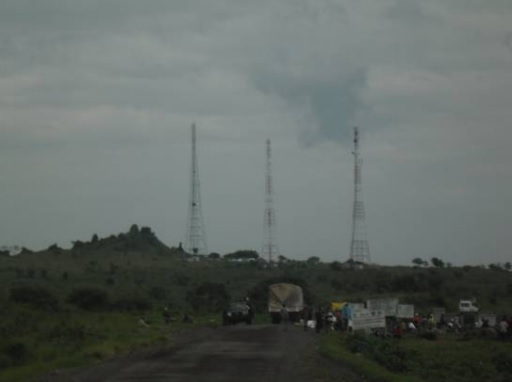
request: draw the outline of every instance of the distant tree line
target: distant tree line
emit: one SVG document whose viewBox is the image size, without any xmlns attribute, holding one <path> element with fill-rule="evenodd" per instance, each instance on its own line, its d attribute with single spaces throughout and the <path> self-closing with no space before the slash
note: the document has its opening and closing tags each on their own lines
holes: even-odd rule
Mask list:
<svg viewBox="0 0 512 382">
<path fill-rule="evenodd" d="M 229 260 L 256 260 L 260 258 L 259 253 L 253 250 L 239 250 L 232 253 L 225 254 L 223 258 Z"/>
</svg>

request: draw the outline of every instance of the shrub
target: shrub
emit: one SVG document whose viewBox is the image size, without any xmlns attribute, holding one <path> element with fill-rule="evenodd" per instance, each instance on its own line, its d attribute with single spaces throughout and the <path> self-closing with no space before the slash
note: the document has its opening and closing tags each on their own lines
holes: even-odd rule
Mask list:
<svg viewBox="0 0 512 382">
<path fill-rule="evenodd" d="M 32 254 L 35 252 L 25 247 L 22 247 L 20 254 L 21 255 L 27 255 Z"/>
<path fill-rule="evenodd" d="M 47 251 L 59 253 L 62 251 L 62 247 L 61 249 L 55 242 L 54 244 L 50 245 L 47 250 Z"/>
<path fill-rule="evenodd" d="M 133 297 L 133 298 L 122 299 L 117 301 L 113 304 L 113 308 L 117 310 L 124 311 L 146 311 L 152 309 L 152 304 L 148 301 L 142 298 Z"/>
<path fill-rule="evenodd" d="M 58 299 L 53 295 L 46 289 L 41 287 L 22 286 L 20 287 L 15 287 L 10 290 L 10 294 L 9 301 L 17 303 L 24 303 L 29 304 L 34 307 L 39 309 L 48 310 L 58 310 Z"/>
<path fill-rule="evenodd" d="M 114 274 L 119 270 L 119 268 L 116 264 L 112 263 L 109 263 L 109 271 L 108 269 L 109 274 L 113 275 Z"/>
<path fill-rule="evenodd" d="M 129 234 L 131 236 L 135 236 L 139 235 L 139 228 L 137 224 L 134 224 L 130 227 L 128 235 Z"/>
<path fill-rule="evenodd" d="M 338 261 L 334 261 L 328 266 L 334 271 L 342 271 L 343 269 L 342 264 Z"/>
<path fill-rule="evenodd" d="M 72 343 L 78 345 L 87 338 L 87 330 L 86 325 L 72 322 L 62 321 L 57 323 L 44 332 L 43 337 L 45 341 L 56 343 Z"/>
<path fill-rule="evenodd" d="M 11 358 L 4 354 L 0 354 L 0 370 L 4 369 L 5 368 L 12 366 L 12 363 Z"/>
<path fill-rule="evenodd" d="M 175 280 L 176 284 L 182 286 L 186 286 L 190 283 L 191 279 L 191 277 L 185 274 L 176 274 L 175 276 Z"/>
<path fill-rule="evenodd" d="M 350 351 L 356 353 L 360 353 L 373 360 L 392 372 L 401 373 L 405 372 L 411 369 L 410 363 L 414 361 L 417 355 L 415 352 L 402 348 L 393 340 L 371 336 L 360 333 L 356 333 L 353 335 L 347 337 L 345 344 Z"/>
<path fill-rule="evenodd" d="M 84 247 L 85 245 L 85 243 L 79 240 L 75 241 L 73 241 L 72 244 L 73 244 L 72 249 L 79 249 Z"/>
<path fill-rule="evenodd" d="M 418 284 L 416 277 L 413 275 L 404 275 L 402 276 L 395 276 L 392 280 L 392 289 L 395 291 L 410 290 L 408 291 L 416 292 L 421 290 L 421 288 Z"/>
<path fill-rule="evenodd" d="M 167 300 L 168 293 L 166 289 L 162 287 L 152 287 L 151 289 L 150 287 L 148 294 L 154 299 L 158 301 L 164 301 L 166 298 Z"/>
<path fill-rule="evenodd" d="M 496 351 L 492 356 L 491 360 L 494 365 L 499 372 L 505 373 L 509 373 L 512 369 L 512 355 L 502 351 Z"/>
<path fill-rule="evenodd" d="M 3 351 L 4 355 L 10 359 L 12 364 L 17 365 L 24 363 L 29 357 L 29 346 L 27 346 L 25 342 L 17 341 L 16 342 L 12 342 L 5 345 Z"/>
<path fill-rule="evenodd" d="M 438 335 L 436 331 L 428 331 L 417 334 L 420 339 L 421 338 L 428 340 L 435 341 L 438 339 Z"/>
<path fill-rule="evenodd" d="M 115 285 L 115 278 L 111 277 L 107 277 L 105 280 L 106 285 L 111 286 Z"/>
<path fill-rule="evenodd" d="M 151 229 L 150 227 L 141 227 L 140 232 L 141 235 L 146 236 L 153 236 L 154 234 Z"/>
<path fill-rule="evenodd" d="M 225 308 L 229 301 L 230 298 L 224 284 L 207 282 L 200 285 L 193 290 L 188 292 L 187 295 L 188 299 L 191 303 L 192 308 L 196 311 L 218 312 Z"/>
<path fill-rule="evenodd" d="M 97 288 L 79 288 L 73 290 L 68 297 L 67 302 L 80 308 L 86 310 L 92 311 L 106 309 L 109 305 L 109 301 L 107 292 L 101 289 Z"/>
</svg>

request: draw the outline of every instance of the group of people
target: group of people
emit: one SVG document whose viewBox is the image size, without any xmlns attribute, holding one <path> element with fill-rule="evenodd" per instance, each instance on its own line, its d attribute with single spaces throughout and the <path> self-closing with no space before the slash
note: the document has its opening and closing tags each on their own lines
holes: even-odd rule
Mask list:
<svg viewBox="0 0 512 382">
<path fill-rule="evenodd" d="M 503 316 L 497 321 L 496 325 L 491 325 L 488 319 L 484 318 L 475 322 L 471 320 L 471 325 L 463 322 L 454 317 L 446 319 L 445 315 L 441 315 L 437 321 L 432 313 L 425 316 L 417 313 L 412 320 L 402 320 L 394 325 L 392 333 L 394 337 L 400 337 L 406 333 L 413 333 L 417 332 L 437 330 L 443 332 L 447 331 L 457 333 L 468 328 L 472 330 L 477 329 L 482 331 L 482 335 L 493 337 L 503 340 L 507 340 L 512 338 L 512 316 Z"/>
<path fill-rule="evenodd" d="M 165 305 L 162 315 L 163 318 L 165 323 L 168 324 L 179 320 L 176 317 L 172 315 L 170 309 L 166 306 Z M 181 319 L 181 322 L 186 323 L 192 323 L 193 321 L 192 317 L 187 314 L 188 313 L 183 313 L 183 315 Z"/>
<path fill-rule="evenodd" d="M 299 318 L 305 331 L 309 331 L 309 328 L 314 328 L 318 334 L 323 331 L 336 330 L 342 331 L 345 330 L 351 330 L 351 323 L 352 313 L 347 304 L 346 309 L 333 311 L 330 309 L 321 307 L 315 309 L 305 306 L 299 314 Z M 281 310 L 281 321 L 286 330 L 290 320 L 290 314 L 285 304 L 283 304 Z"/>
<path fill-rule="evenodd" d="M 459 322 L 453 319 L 454 318 L 447 320 L 444 315 L 441 315 L 439 320 L 436 319 L 434 314 L 430 313 L 426 315 L 423 315 L 417 312 L 412 319 L 402 319 L 394 328 L 393 332 L 397 337 L 401 334 L 408 332 L 413 333 L 419 331 L 438 329 L 444 329 L 448 330 L 457 331 L 460 327 Z"/>
</svg>

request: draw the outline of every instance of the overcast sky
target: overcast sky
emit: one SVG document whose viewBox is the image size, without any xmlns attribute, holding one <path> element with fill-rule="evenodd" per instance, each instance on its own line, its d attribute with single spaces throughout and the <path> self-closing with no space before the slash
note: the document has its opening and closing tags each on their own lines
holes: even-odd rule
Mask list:
<svg viewBox="0 0 512 382">
<path fill-rule="evenodd" d="M 225 253 L 239 249 L 262 250 L 266 138 L 272 139 L 274 192 L 278 244 L 283 255 L 299 260 L 318 255 L 323 261 L 345 261 L 349 258 L 353 188 L 352 126 L 360 126 L 363 164 L 363 193 L 372 262 L 410 265 L 413 257 L 437 257 L 457 265 L 509 261 L 512 220 L 512 6 L 511 0 L 285 0 L 149 1 L 131 0 L 2 0 L 0 8 L 0 245 L 22 245 L 38 251 L 53 243 L 68 248 L 73 240 L 89 240 L 95 232 L 101 237 L 126 231 L 132 223 L 150 226 L 166 245 L 175 246 L 185 239 L 190 176 L 190 123 L 198 125 L 198 155 L 202 202 L 209 251 Z"/>
</svg>

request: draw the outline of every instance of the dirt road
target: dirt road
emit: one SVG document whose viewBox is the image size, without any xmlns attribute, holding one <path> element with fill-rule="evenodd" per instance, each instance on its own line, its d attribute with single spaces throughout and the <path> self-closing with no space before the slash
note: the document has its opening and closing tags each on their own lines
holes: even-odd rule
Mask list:
<svg viewBox="0 0 512 382">
<path fill-rule="evenodd" d="M 55 373 L 40 380 L 47 382 L 77 382 L 90 381 L 101 382 L 142 381 L 161 382 L 168 381 L 207 382 L 254 381 L 288 381 L 301 382 L 342 381 L 358 382 L 364 380 L 352 372 L 321 357 L 316 350 L 316 342 L 319 335 L 312 331 L 306 332 L 296 327 L 285 328 L 274 325 L 240 325 L 213 329 L 200 329 L 183 334 L 174 348 L 155 350 L 119 358 L 81 370 Z"/>
</svg>

